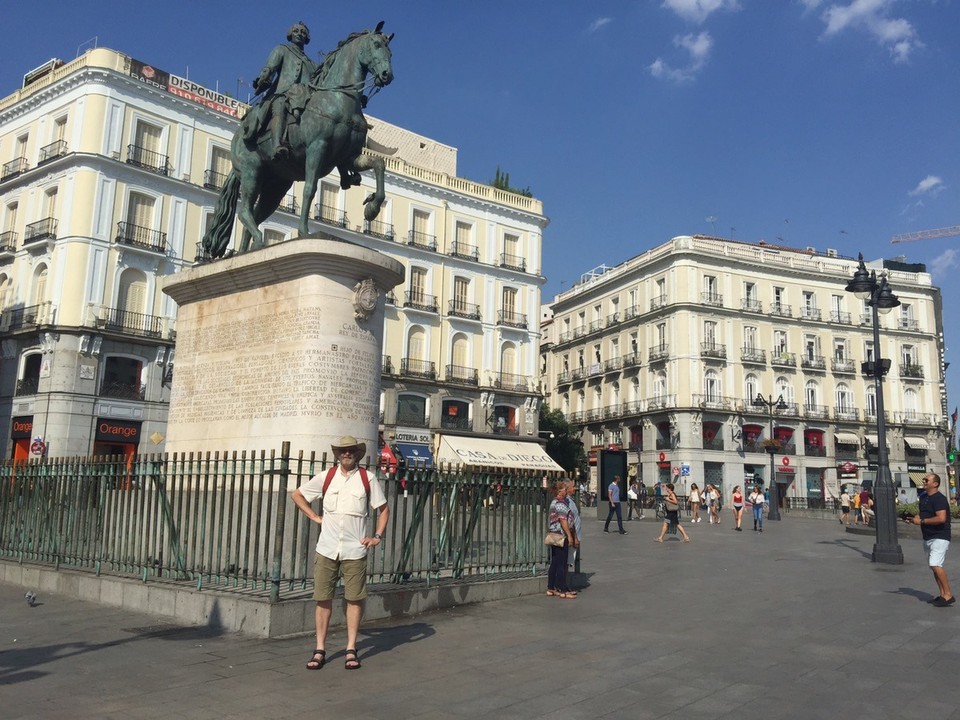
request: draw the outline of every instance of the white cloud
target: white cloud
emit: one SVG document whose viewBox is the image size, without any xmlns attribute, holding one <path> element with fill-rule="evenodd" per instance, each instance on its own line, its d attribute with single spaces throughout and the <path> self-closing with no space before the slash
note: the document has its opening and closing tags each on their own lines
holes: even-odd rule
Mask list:
<svg viewBox="0 0 960 720">
<path fill-rule="evenodd" d="M 932 195 L 936 195 L 945 189 L 942 178 L 933 175 L 929 175 L 922 180 L 918 184 L 913 190 L 908 193 L 909 196 Z"/>
<path fill-rule="evenodd" d="M 662 7 L 675 13 L 686 20 L 702 24 L 710 15 L 719 10 L 735 11 L 741 9 L 738 0 L 663 0 Z"/>
<path fill-rule="evenodd" d="M 823 0 L 798 0 L 804 6 L 807 11 L 811 11 L 814 10 L 821 5 Z"/>
<path fill-rule="evenodd" d="M 846 5 L 834 4 L 827 8 L 821 16 L 826 25 L 824 37 L 833 37 L 847 30 L 859 30 L 867 33 L 879 44 L 888 49 L 896 63 L 907 62 L 914 50 L 924 47 L 913 25 L 907 19 L 890 17 L 890 13 L 897 0 L 853 0 Z M 820 0 L 800 0 L 809 11 L 821 5 Z"/>
<path fill-rule="evenodd" d="M 931 262 L 927 267 L 932 268 L 931 273 L 935 279 L 945 278 L 948 272 L 952 271 L 960 267 L 960 251 L 951 248 L 946 250 Z"/>
<path fill-rule="evenodd" d="M 690 56 L 688 63 L 684 67 L 674 68 L 658 57 L 649 67 L 651 74 L 657 78 L 670 80 L 678 83 L 691 81 L 707 62 L 713 45 L 713 40 L 709 33 L 705 31 L 698 34 L 689 34 L 682 36 L 674 36 L 673 43 L 676 47 L 686 50 Z"/>
<path fill-rule="evenodd" d="M 612 22 L 612 18 L 608 17 L 599 17 L 591 23 L 588 29 L 588 33 L 593 33 L 599 30 L 599 29 Z"/>
</svg>

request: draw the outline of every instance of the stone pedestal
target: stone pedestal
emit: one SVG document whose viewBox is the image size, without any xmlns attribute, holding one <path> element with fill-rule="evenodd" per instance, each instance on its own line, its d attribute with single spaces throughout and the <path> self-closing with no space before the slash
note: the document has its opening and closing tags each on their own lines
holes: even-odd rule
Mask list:
<svg viewBox="0 0 960 720">
<path fill-rule="evenodd" d="M 292 453 L 329 452 L 331 443 L 343 435 L 353 435 L 367 444 L 368 453 L 376 454 L 379 409 L 385 293 L 404 280 L 403 265 L 391 258 L 351 242 L 307 237 L 189 269 L 165 279 L 163 290 L 178 303 L 176 350 L 165 452 L 169 453 L 277 449 L 289 439 Z"/>
</svg>

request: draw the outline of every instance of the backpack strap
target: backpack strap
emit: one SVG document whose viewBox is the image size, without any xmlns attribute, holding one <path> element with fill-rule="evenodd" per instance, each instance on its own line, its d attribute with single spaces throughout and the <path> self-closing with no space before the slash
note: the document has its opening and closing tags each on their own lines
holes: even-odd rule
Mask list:
<svg viewBox="0 0 960 720">
<path fill-rule="evenodd" d="M 322 488 L 322 495 L 325 496 L 328 488 L 339 467 L 338 465 L 334 465 L 327 471 Z M 368 474 L 365 468 L 361 467 L 359 469 L 360 478 L 366 492 L 368 503 L 371 495 L 371 487 Z"/>
</svg>

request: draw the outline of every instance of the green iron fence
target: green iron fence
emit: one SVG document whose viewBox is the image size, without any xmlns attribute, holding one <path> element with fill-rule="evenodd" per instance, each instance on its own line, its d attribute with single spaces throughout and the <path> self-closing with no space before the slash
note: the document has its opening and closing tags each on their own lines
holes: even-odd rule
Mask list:
<svg viewBox="0 0 960 720">
<path fill-rule="evenodd" d="M 198 587 L 213 586 L 268 593 L 271 600 L 312 587 L 314 550 L 319 528 L 298 512 L 287 493 L 330 466 L 326 454 L 290 457 L 287 443 L 280 452 L 140 456 L 135 458 L 59 458 L 0 465 L 0 558 L 107 573 L 190 581 Z M 514 572 L 536 572 L 548 560 L 543 540 L 548 502 L 542 474 L 443 468 L 409 470 L 403 475 L 381 476 L 391 515 L 384 543 L 368 552 L 368 578 L 371 583 L 427 583 Z"/>
</svg>

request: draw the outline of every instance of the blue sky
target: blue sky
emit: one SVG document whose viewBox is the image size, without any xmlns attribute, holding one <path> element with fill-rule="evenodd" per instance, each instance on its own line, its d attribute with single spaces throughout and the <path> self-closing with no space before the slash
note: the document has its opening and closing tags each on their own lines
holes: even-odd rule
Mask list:
<svg viewBox="0 0 960 720">
<path fill-rule="evenodd" d="M 678 234 L 702 233 L 820 248 L 871 258 L 904 254 L 909 261 L 926 262 L 945 293 L 951 410 L 960 400 L 960 332 L 951 310 L 960 305 L 960 237 L 890 245 L 892 234 L 960 224 L 960 63 L 960 0 L 684 0 L 485 2 L 442 0 L 419 2 L 271 2 L 267 12 L 250 2 L 168 2 L 143 5 L 115 2 L 2 2 L 0 7 L 5 33 L 0 48 L 0 96 L 13 91 L 26 71 L 55 56 L 68 61 L 93 44 L 110 47 L 210 87 L 245 95 L 270 49 L 296 20 L 303 19 L 313 32 L 309 51 L 329 50 L 350 31 L 372 27 L 382 18 L 393 33 L 395 82 L 372 100 L 369 113 L 459 148 L 459 175 L 478 181 L 491 181 L 498 163 L 516 187 L 530 187 L 552 220 L 544 239 L 545 302 L 596 265 L 613 265 Z"/>
</svg>

